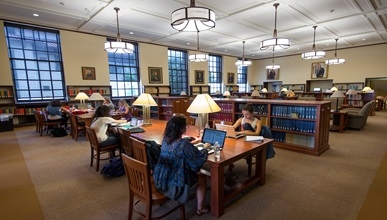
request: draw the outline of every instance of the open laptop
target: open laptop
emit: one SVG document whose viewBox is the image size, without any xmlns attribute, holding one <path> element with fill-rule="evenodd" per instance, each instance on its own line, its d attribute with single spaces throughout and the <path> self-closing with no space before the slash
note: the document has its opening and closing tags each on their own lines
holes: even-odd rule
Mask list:
<svg viewBox="0 0 387 220">
<path fill-rule="evenodd" d="M 237 136 L 234 128 L 232 125 L 219 124 L 215 124 L 215 126 L 217 130 L 221 130 L 226 131 L 227 134 L 225 135 L 228 137 L 237 139 L 245 136 L 242 134 L 238 134 Z"/>
<path fill-rule="evenodd" d="M 205 128 L 203 132 L 202 141 L 202 142 L 195 145 L 195 146 L 199 148 L 199 150 L 204 148 L 203 147 L 204 143 L 209 143 L 211 146 L 212 147 L 208 149 L 208 152 L 209 154 L 214 152 L 214 149 L 213 151 L 212 146 L 216 143 L 214 142 L 218 142 L 220 146 L 221 151 L 222 150 L 224 146 L 226 135 L 226 131 L 218 130 L 209 128 Z"/>
</svg>

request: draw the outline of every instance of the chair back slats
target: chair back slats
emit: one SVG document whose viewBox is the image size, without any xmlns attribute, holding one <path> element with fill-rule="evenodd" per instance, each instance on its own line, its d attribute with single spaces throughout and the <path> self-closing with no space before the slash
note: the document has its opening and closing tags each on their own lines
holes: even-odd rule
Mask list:
<svg viewBox="0 0 387 220">
<path fill-rule="evenodd" d="M 121 142 L 121 145 L 124 150 L 125 154 L 131 156 L 132 154 L 132 150 L 130 136 L 130 130 L 128 130 L 119 128 L 116 130 L 118 130 Z"/>
<path fill-rule="evenodd" d="M 129 185 L 129 189 L 130 193 L 131 193 L 139 199 L 143 201 L 145 203 L 152 200 L 152 195 L 150 177 L 148 166 L 146 163 L 140 161 L 130 157 L 124 154 L 122 154 L 122 158 Z"/>
<path fill-rule="evenodd" d="M 146 148 L 145 143 L 140 141 L 136 139 L 131 137 L 130 140 L 131 138 L 132 156 L 133 158 L 142 162 L 148 164 L 147 156 L 146 152 Z"/>
<path fill-rule="evenodd" d="M 99 149 L 99 144 L 98 139 L 97 137 L 94 129 L 89 127 L 86 127 L 86 131 L 87 137 L 90 143 L 90 146 L 96 149 Z"/>
</svg>

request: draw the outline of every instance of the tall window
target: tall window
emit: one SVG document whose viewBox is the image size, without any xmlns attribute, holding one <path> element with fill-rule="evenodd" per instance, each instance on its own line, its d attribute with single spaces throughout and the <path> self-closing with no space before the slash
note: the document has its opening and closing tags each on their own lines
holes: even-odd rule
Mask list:
<svg viewBox="0 0 387 220">
<path fill-rule="evenodd" d="M 222 58 L 221 56 L 209 55 L 208 67 L 209 69 L 209 81 L 210 89 L 211 93 L 216 93 L 214 92 L 219 91 L 221 93 L 223 93 L 222 88 Z"/>
<path fill-rule="evenodd" d="M 238 69 L 237 83 L 239 87 L 239 91 L 242 92 L 248 92 L 247 89 L 247 66 L 238 66 L 237 69 Z"/>
<path fill-rule="evenodd" d="M 20 102 L 39 101 L 55 99 L 65 99 L 65 88 L 59 32 L 55 30 L 45 29 L 9 23 L 5 23 L 5 32 L 14 84 L 16 101 Z"/>
<path fill-rule="evenodd" d="M 188 95 L 188 67 L 187 52 L 185 51 L 173 50 L 169 49 L 168 52 L 169 77 L 169 83 L 171 90 L 171 95 L 178 95 L 183 91 L 185 91 Z"/>
<path fill-rule="evenodd" d="M 138 45 L 134 43 L 134 52 L 129 54 L 125 53 L 108 53 L 108 57 L 110 78 L 110 84 L 112 88 L 112 97 L 123 97 L 138 96 L 140 91 L 139 86 L 139 80 L 138 49 Z"/>
</svg>

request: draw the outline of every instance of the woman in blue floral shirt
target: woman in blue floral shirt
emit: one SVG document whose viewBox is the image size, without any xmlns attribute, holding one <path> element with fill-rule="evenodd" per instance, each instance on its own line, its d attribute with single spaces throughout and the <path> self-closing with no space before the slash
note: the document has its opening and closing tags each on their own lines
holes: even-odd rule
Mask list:
<svg viewBox="0 0 387 220">
<path fill-rule="evenodd" d="M 197 209 L 197 214 L 200 215 L 209 212 L 208 208 L 204 207 L 203 203 L 206 191 L 206 177 L 203 175 L 198 173 L 207 159 L 207 150 L 205 149 L 200 151 L 191 143 L 188 140 L 182 139 L 182 135 L 186 132 L 186 127 L 187 125 L 185 117 L 179 116 L 174 116 L 168 121 L 164 132 L 160 156 L 157 164 L 155 167 L 153 175 L 155 183 L 156 189 L 170 198 L 180 203 L 186 203 L 188 199 L 188 193 L 191 187 L 196 187 Z"/>
</svg>

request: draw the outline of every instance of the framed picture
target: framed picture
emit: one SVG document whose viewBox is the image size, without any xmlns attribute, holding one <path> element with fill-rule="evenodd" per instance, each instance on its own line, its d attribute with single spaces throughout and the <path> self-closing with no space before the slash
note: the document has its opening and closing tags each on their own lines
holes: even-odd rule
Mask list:
<svg viewBox="0 0 387 220">
<path fill-rule="evenodd" d="M 317 63 L 312 63 L 311 68 L 311 77 L 312 79 L 323 78 L 328 78 L 328 68 L 329 66 L 324 63 L 326 62 L 319 62 Z"/>
<path fill-rule="evenodd" d="M 162 84 L 163 82 L 163 77 L 162 68 L 160 67 L 148 67 L 149 81 L 150 84 Z"/>
<path fill-rule="evenodd" d="M 195 84 L 204 84 L 204 71 L 202 70 L 195 70 Z"/>
<path fill-rule="evenodd" d="M 235 73 L 227 73 L 227 83 L 229 83 L 233 84 L 234 83 Z"/>
<path fill-rule="evenodd" d="M 95 67 L 82 67 L 82 76 L 83 80 L 96 80 L 96 76 Z"/>
<path fill-rule="evenodd" d="M 280 69 L 268 69 L 266 70 L 267 74 L 267 80 L 278 80 L 279 78 Z"/>
</svg>

